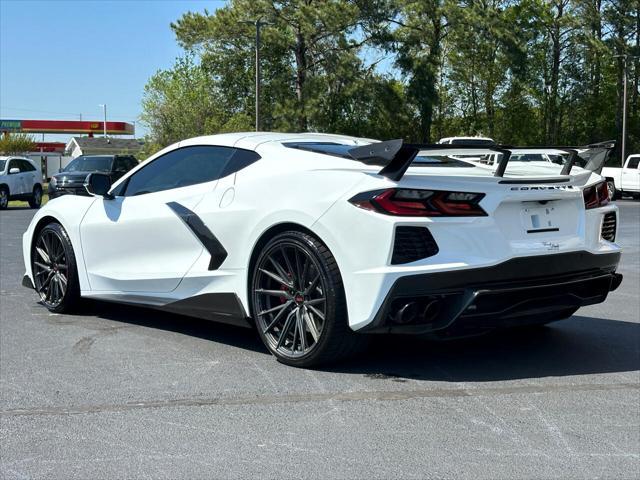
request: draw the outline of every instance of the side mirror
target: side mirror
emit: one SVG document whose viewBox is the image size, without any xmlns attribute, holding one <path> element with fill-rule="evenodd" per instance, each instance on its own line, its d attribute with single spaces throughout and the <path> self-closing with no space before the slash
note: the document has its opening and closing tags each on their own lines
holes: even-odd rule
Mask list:
<svg viewBox="0 0 640 480">
<path fill-rule="evenodd" d="M 113 197 L 109 192 L 112 184 L 110 176 L 106 174 L 100 173 L 90 173 L 85 180 L 84 186 L 86 190 L 90 195 L 97 196 L 102 196 L 108 199 L 112 199 Z"/>
<path fill-rule="evenodd" d="M 20 169 L 16 167 L 14 167 L 9 170 L 9 174 L 16 174 L 20 173 Z"/>
</svg>

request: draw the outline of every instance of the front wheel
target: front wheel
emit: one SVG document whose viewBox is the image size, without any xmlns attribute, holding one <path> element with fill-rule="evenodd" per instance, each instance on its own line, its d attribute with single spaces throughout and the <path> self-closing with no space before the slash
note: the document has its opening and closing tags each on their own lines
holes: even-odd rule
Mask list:
<svg viewBox="0 0 640 480">
<path fill-rule="evenodd" d="M 43 305 L 52 312 L 58 313 L 69 312 L 78 306 L 80 291 L 75 257 L 72 245 L 67 233 L 59 223 L 49 223 L 39 232 L 35 240 L 31 256 L 34 285 Z"/>
<path fill-rule="evenodd" d="M 30 206 L 30 207 L 35 209 L 40 208 L 42 201 L 42 187 L 39 185 L 35 185 L 33 191 L 32 196 L 29 200 L 28 202 Z"/>
<path fill-rule="evenodd" d="M 297 231 L 289 231 L 276 236 L 264 246 L 253 268 L 251 284 L 251 310 L 260 336 L 269 351 L 283 364 L 300 367 L 311 367 L 337 360 L 355 353 L 364 345 L 364 338 L 351 330 L 348 325 L 346 304 L 342 281 L 335 259 L 326 247 L 314 237 Z"/>
</svg>

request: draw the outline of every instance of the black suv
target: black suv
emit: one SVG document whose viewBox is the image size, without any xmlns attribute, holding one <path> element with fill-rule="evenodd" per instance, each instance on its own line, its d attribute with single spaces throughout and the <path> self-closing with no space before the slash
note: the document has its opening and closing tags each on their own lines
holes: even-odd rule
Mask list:
<svg viewBox="0 0 640 480">
<path fill-rule="evenodd" d="M 138 165 L 138 161 L 134 156 L 128 155 L 82 155 L 72 161 L 57 174 L 51 177 L 48 189 L 49 198 L 53 199 L 65 194 L 88 195 L 84 187 L 84 183 L 88 174 L 96 172 L 107 173 L 111 178 L 112 183 L 121 177 L 131 169 Z"/>
</svg>

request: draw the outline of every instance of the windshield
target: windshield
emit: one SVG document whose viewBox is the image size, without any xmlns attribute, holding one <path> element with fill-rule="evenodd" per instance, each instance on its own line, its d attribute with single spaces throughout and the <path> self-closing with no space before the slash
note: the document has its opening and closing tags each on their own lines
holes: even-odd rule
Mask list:
<svg viewBox="0 0 640 480">
<path fill-rule="evenodd" d="M 64 168 L 60 171 L 67 172 L 85 172 L 102 171 L 106 172 L 111 170 L 111 165 L 114 157 L 109 156 L 80 156 L 71 162 Z"/>
<path fill-rule="evenodd" d="M 0 172 L 4 171 L 6 164 L 6 160 L 0 160 Z"/>
</svg>

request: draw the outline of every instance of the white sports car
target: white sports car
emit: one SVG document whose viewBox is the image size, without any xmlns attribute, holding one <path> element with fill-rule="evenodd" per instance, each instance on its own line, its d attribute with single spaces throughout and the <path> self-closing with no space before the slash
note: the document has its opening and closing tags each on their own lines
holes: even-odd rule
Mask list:
<svg viewBox="0 0 640 480">
<path fill-rule="evenodd" d="M 617 207 L 609 203 L 605 182 L 596 172 L 608 152 L 607 147 L 588 149 L 592 167 L 536 166 L 534 177 L 523 162 L 508 164 L 509 149 L 488 146 L 504 154 L 495 171 L 452 158 L 464 145 L 403 145 L 401 140 L 383 142 L 335 135 L 267 133 L 236 133 L 192 138 L 164 149 L 111 185 L 108 175 L 89 174 L 85 187 L 93 196 L 61 196 L 38 211 L 24 235 L 25 285 L 36 289 L 42 304 L 55 313 L 73 309 L 82 297 L 145 305 L 168 311 L 255 328 L 271 353 L 286 365 L 311 366 L 341 358 L 358 350 L 367 333 L 404 333 L 449 336 L 481 332 L 503 326 L 541 324 L 570 317 L 581 306 L 602 302 L 623 278 L 616 272 L 621 250 L 616 243 Z"/>
</svg>

